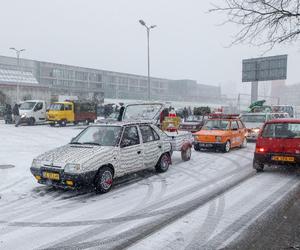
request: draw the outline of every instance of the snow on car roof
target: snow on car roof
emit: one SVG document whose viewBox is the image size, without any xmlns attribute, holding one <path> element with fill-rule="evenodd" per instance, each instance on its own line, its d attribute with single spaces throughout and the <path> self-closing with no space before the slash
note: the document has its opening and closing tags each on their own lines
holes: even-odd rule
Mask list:
<svg viewBox="0 0 300 250">
<path fill-rule="evenodd" d="M 143 120 L 139 121 L 134 120 L 132 121 L 108 121 L 104 123 L 102 123 L 91 125 L 94 126 L 103 126 L 107 125 L 112 126 L 122 126 L 131 125 L 148 124 L 154 124 L 150 121 L 146 120 L 147 121 L 141 121 Z"/>
</svg>

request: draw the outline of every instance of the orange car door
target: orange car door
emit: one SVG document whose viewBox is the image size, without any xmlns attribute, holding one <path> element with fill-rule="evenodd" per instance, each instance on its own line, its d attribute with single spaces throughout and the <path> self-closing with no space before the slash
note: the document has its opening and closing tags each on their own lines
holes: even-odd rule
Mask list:
<svg viewBox="0 0 300 250">
<path fill-rule="evenodd" d="M 244 125 L 241 121 L 238 121 L 239 130 L 240 140 L 241 141 L 240 145 L 242 144 L 246 136 L 246 129 Z"/>
</svg>

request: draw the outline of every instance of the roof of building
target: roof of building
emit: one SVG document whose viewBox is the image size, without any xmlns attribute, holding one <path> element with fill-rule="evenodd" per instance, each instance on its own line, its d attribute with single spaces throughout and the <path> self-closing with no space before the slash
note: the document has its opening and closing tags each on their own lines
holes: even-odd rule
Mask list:
<svg viewBox="0 0 300 250">
<path fill-rule="evenodd" d="M 36 78 L 34 76 L 32 72 L 29 72 L 18 70 L 0 69 L 0 83 L 8 84 L 12 83 L 17 84 L 15 83 L 22 84 L 38 84 L 38 82 Z"/>
</svg>

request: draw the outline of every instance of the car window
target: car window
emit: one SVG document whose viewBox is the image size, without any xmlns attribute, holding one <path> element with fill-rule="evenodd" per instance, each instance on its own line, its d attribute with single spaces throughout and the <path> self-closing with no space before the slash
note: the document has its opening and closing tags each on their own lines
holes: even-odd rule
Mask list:
<svg viewBox="0 0 300 250">
<path fill-rule="evenodd" d="M 72 105 L 70 104 L 66 104 L 65 106 L 64 104 L 65 110 L 72 110 Z"/>
<path fill-rule="evenodd" d="M 227 120 L 221 120 L 215 119 L 217 120 L 207 120 L 205 124 L 202 128 L 202 130 L 228 130 L 229 126 L 229 121 Z"/>
<path fill-rule="evenodd" d="M 231 121 L 231 129 L 233 130 L 237 130 L 238 128 L 238 126 L 237 121 Z"/>
<path fill-rule="evenodd" d="M 40 102 L 36 104 L 38 105 L 35 106 L 35 110 L 37 111 L 42 109 L 43 107 L 43 103 Z"/>
<path fill-rule="evenodd" d="M 244 126 L 242 122 L 240 121 L 238 121 L 238 124 L 239 128 L 244 128 Z"/>
<path fill-rule="evenodd" d="M 300 138 L 300 124 L 298 123 L 276 123 L 272 124 L 267 124 L 264 128 L 264 129 L 262 133 L 262 137 L 267 138 Z"/>
<path fill-rule="evenodd" d="M 125 127 L 122 140 L 121 142 L 121 146 L 124 147 L 136 145 L 140 143 L 137 127 L 135 126 L 131 126 L 129 127 Z"/>
<path fill-rule="evenodd" d="M 159 139 L 159 136 L 157 134 L 150 126 L 146 125 L 142 125 L 141 127 L 140 125 L 140 130 L 142 135 L 143 143 L 145 143 L 157 140 Z"/>
</svg>

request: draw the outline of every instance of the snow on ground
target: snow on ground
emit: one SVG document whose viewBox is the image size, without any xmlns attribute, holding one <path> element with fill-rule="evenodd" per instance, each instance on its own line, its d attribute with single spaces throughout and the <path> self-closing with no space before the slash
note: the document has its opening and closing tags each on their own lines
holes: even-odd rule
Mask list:
<svg viewBox="0 0 300 250">
<path fill-rule="evenodd" d="M 76 127 L 54 128 L 46 126 L 20 127 L 16 128 L 11 125 L 0 124 L 0 165 L 14 165 L 14 168 L 0 168 L 0 249 L 36 249 L 55 248 L 86 249 L 90 248 L 105 249 L 130 247 L 134 249 L 183 249 L 216 248 L 226 245 L 237 237 L 252 223 L 289 192 L 298 186 L 299 179 L 294 173 L 278 169 L 273 169 L 257 176 L 251 167 L 254 145 L 249 143 L 248 148 L 233 150 L 227 154 L 211 152 L 193 152 L 191 161 L 182 163 L 179 153 L 173 154 L 173 164 L 167 173 L 158 174 L 151 170 L 142 171 L 119 180 L 117 185 L 107 194 L 97 195 L 90 191 L 72 191 L 58 190 L 37 184 L 29 170 L 33 158 L 39 154 L 53 148 L 67 143 L 82 130 Z"/>
</svg>

